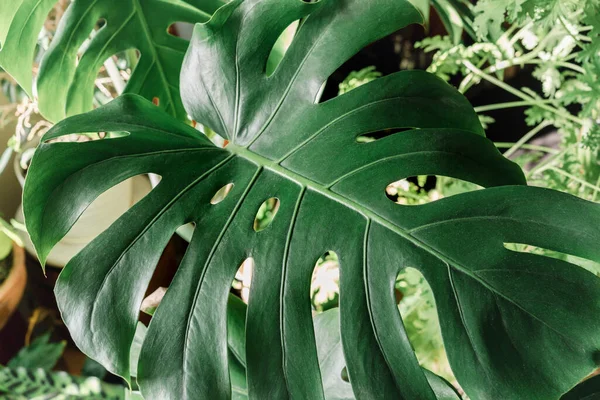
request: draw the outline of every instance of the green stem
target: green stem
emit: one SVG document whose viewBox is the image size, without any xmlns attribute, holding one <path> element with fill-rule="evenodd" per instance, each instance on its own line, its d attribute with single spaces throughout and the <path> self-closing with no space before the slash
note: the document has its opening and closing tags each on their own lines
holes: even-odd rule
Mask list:
<svg viewBox="0 0 600 400">
<path fill-rule="evenodd" d="M 544 121 L 521 137 L 515 144 L 515 145 L 505 152 L 504 155 L 507 158 L 514 154 L 519 148 L 532 138 L 544 128 L 550 125 L 547 121 Z"/>
<path fill-rule="evenodd" d="M 558 160 L 568 152 L 570 145 L 564 149 L 548 158 L 536 166 L 531 169 L 527 174 L 528 178 L 533 176 L 537 173 L 543 172 L 546 169 L 550 168 L 552 165 L 552 163 Z"/>
<path fill-rule="evenodd" d="M 495 110 L 511 108 L 538 105 L 530 101 L 515 101 L 513 102 L 498 103 L 481 106 L 475 107 L 474 110 L 478 113 Z M 541 100 L 541 102 L 547 103 L 551 103 L 553 100 Z"/>
<path fill-rule="evenodd" d="M 563 16 L 559 16 L 559 21 L 567 33 L 577 44 L 580 48 L 583 48 L 585 46 L 577 37 L 573 35 L 565 23 L 562 17 Z"/>
<path fill-rule="evenodd" d="M 575 64 L 563 61 L 550 61 L 536 60 L 532 60 L 522 63 L 523 64 L 528 64 L 537 65 L 541 64 L 550 63 L 554 64 L 556 66 L 572 69 L 573 70 L 583 74 L 586 73 L 585 69 Z"/>
<path fill-rule="evenodd" d="M 588 182 L 565 171 L 559 168 L 553 167 L 548 168 L 576 182 L 582 185 L 590 188 L 594 190 L 595 191 L 600 191 L 600 187 L 599 187 Z"/>
<path fill-rule="evenodd" d="M 522 144 L 520 147 L 527 150 L 538 151 L 539 151 L 551 154 L 557 154 L 559 151 L 555 149 L 544 146 L 535 145 L 529 144 Z M 496 142 L 494 143 L 497 148 L 509 148 L 513 147 L 516 143 L 514 142 Z"/>
<path fill-rule="evenodd" d="M 464 65 L 476 75 L 520 98 L 523 100 L 531 102 L 536 106 L 559 115 L 580 125 L 584 124 L 583 120 L 568 113 L 563 112 L 559 109 L 546 105 L 543 101 L 532 97 L 496 78 L 484 72 L 468 61 L 464 61 Z"/>
</svg>

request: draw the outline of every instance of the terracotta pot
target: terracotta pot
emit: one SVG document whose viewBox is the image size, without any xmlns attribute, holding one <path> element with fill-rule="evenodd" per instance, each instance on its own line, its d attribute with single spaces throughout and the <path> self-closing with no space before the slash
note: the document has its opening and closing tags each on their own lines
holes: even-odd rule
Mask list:
<svg viewBox="0 0 600 400">
<path fill-rule="evenodd" d="M 2 329 L 17 307 L 23 295 L 27 279 L 27 275 L 25 265 L 25 260 L 24 249 L 14 244 L 13 249 L 13 264 L 6 280 L 0 286 L 0 329 Z"/>
</svg>

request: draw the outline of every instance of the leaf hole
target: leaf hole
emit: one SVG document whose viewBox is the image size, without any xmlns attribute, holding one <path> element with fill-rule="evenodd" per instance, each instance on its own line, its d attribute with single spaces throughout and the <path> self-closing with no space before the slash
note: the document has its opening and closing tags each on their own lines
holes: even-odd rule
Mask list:
<svg viewBox="0 0 600 400">
<path fill-rule="evenodd" d="M 167 28 L 167 32 L 169 35 L 183 39 L 190 42 L 192 36 L 195 24 L 187 22 L 179 21 L 172 24 Z"/>
<path fill-rule="evenodd" d="M 344 382 L 350 383 L 349 377 L 348 374 L 347 367 L 345 367 L 341 370 L 340 377 Z"/>
<path fill-rule="evenodd" d="M 223 201 L 228 196 L 232 189 L 233 189 L 234 185 L 233 183 L 229 183 L 219 189 L 214 195 L 210 201 L 211 205 L 215 205 Z"/>
<path fill-rule="evenodd" d="M 365 57 L 363 52 L 359 52 L 330 75 L 328 79 L 323 83 L 322 94 L 315 103 L 324 103 L 336 97 L 345 95 L 345 94 L 385 75 L 378 71 L 375 66 L 371 65 L 372 61 L 372 57 Z M 378 41 L 370 46 L 380 46 L 382 42 Z M 356 69 L 358 65 L 360 69 Z"/>
<path fill-rule="evenodd" d="M 152 102 L 155 106 L 160 106 L 160 101 L 159 97 L 153 97 Z"/>
<path fill-rule="evenodd" d="M 369 143 L 400 133 L 413 130 L 416 130 L 420 128 L 416 128 L 411 127 L 407 128 L 387 129 L 370 133 L 358 135 L 355 139 L 357 143 Z"/>
<path fill-rule="evenodd" d="M 253 227 L 254 231 L 259 232 L 265 229 L 272 224 L 273 221 L 279 210 L 280 204 L 279 199 L 273 197 L 264 201 L 259 208 L 257 212 L 256 216 L 254 220 Z"/>
<path fill-rule="evenodd" d="M 408 267 L 401 270 L 397 276 L 394 288 L 396 302 L 410 342 L 421 365 L 452 382 L 456 382 L 448 361 L 442 337 L 433 291 L 422 273 L 414 268 Z"/>
<path fill-rule="evenodd" d="M 82 112 L 92 108 L 91 97 L 95 98 L 100 104 L 104 104 L 122 94 L 131 75 L 130 65 L 137 64 L 138 57 L 136 56 L 135 49 L 129 49 L 112 54 L 108 57 L 100 64 L 96 56 L 97 49 L 95 41 L 99 40 L 103 40 L 104 33 L 100 32 L 108 26 L 106 19 L 100 18 L 91 31 L 86 40 L 83 41 L 76 54 L 67 54 L 66 57 L 74 57 L 75 64 L 78 65 L 85 60 L 86 67 L 99 69 L 96 75 L 95 85 L 89 87 L 90 92 L 86 93 L 85 102 L 79 109 L 73 110 Z M 88 52 L 91 47 L 92 51 Z"/>
<path fill-rule="evenodd" d="M 103 140 L 111 140 L 124 138 L 130 135 L 130 133 L 125 131 L 117 132 L 112 132 L 100 131 L 98 132 L 82 132 L 74 134 L 65 135 L 50 139 L 43 140 L 43 143 L 83 143 L 92 141 Z"/>
<path fill-rule="evenodd" d="M 232 284 L 232 288 L 239 293 L 239 297 L 248 305 L 249 300 L 252 278 L 254 267 L 254 260 L 251 256 L 243 261 L 234 278 Z"/>
<path fill-rule="evenodd" d="M 310 294 L 311 301 L 313 308 L 316 312 L 323 312 L 339 305 L 339 285 L 340 267 L 338 255 L 333 251 L 328 251 L 321 256 L 316 262 L 311 279 Z"/>
<path fill-rule="evenodd" d="M 139 319 L 147 325 L 156 311 L 167 292 L 182 261 L 189 247 L 189 242 L 183 239 L 178 234 L 173 233 L 163 250 L 154 270 L 145 292 L 144 298 L 141 304 Z M 189 224 L 193 232 L 195 228 L 195 222 Z"/>
<path fill-rule="evenodd" d="M 515 252 L 533 254 L 545 257 L 552 258 L 570 263 L 574 265 L 578 266 L 591 272 L 600 277 L 600 263 L 591 260 L 566 253 L 531 245 L 518 243 L 504 243 L 504 247 L 508 250 Z"/>
<path fill-rule="evenodd" d="M 404 205 L 420 205 L 430 203 L 446 197 L 481 189 L 482 187 L 473 183 L 454 178 L 442 176 L 432 176 L 422 175 L 420 176 L 413 176 L 390 183 L 385 189 L 385 194 L 389 200 L 397 204 Z"/>
<path fill-rule="evenodd" d="M 90 44 L 93 39 L 99 32 L 99 31 L 107 26 L 107 22 L 105 18 L 99 18 L 94 25 L 87 37 L 82 43 L 78 49 L 76 54 L 79 55 L 83 54 L 88 48 Z"/>
<path fill-rule="evenodd" d="M 293 22 L 285 28 L 276 41 L 271 50 L 267 60 L 266 68 L 266 72 L 267 76 L 271 76 L 276 71 L 278 66 L 284 57 L 288 50 L 298 29 L 299 25 L 299 20 Z"/>
</svg>

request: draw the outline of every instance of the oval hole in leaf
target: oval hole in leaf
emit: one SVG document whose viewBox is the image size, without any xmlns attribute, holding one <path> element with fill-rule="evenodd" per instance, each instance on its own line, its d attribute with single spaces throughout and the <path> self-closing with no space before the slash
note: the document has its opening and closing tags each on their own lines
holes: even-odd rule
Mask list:
<svg viewBox="0 0 600 400">
<path fill-rule="evenodd" d="M 96 22 L 95 26 L 92 29 L 89 34 L 87 39 L 82 43 L 78 49 L 77 54 L 80 55 L 88 48 L 90 44 L 92 39 L 97 35 L 100 30 L 106 26 L 106 19 L 104 18 L 99 18 Z"/>
<path fill-rule="evenodd" d="M 552 250 L 530 245 L 518 243 L 504 243 L 504 247 L 509 250 L 515 252 L 535 254 L 540 256 L 552 258 L 568 262 L 585 269 L 599 276 L 600 276 L 600 263 L 580 257 Z"/>
<path fill-rule="evenodd" d="M 350 383 L 349 378 L 347 370 L 347 367 L 344 367 L 341 372 L 340 375 L 341 379 L 344 381 Z"/>
<path fill-rule="evenodd" d="M 283 31 L 276 41 L 274 45 L 269 54 L 266 65 L 266 72 L 267 76 L 271 76 L 276 70 L 281 61 L 285 55 L 290 46 L 292 42 L 299 25 L 299 21 L 294 21 Z"/>
<path fill-rule="evenodd" d="M 253 225 L 253 229 L 257 232 L 259 232 L 267 228 L 273 221 L 279 209 L 280 203 L 279 199 L 273 197 L 268 199 L 262 203 L 257 212 Z"/>
<path fill-rule="evenodd" d="M 368 133 L 362 134 L 356 137 L 356 143 L 368 143 L 376 141 L 396 134 L 408 131 L 420 129 L 418 128 L 407 127 L 409 128 L 399 128 L 389 129 Z"/>
<path fill-rule="evenodd" d="M 452 382 L 456 381 L 452 373 L 446 354 L 442 339 L 440 326 L 434 297 L 431 288 L 421 272 L 414 268 L 408 267 L 401 270 L 396 279 L 395 290 L 396 300 L 410 342 L 421 365 Z"/>
<path fill-rule="evenodd" d="M 388 198 L 396 204 L 413 206 L 425 204 L 439 200 L 446 197 L 481 189 L 481 186 L 463 180 L 442 176 L 412 176 L 389 184 L 385 189 L 385 193 Z"/>
<path fill-rule="evenodd" d="M 239 292 L 240 296 L 239 297 L 248 305 L 253 271 L 254 267 L 254 260 L 251 256 L 243 261 L 234 278 L 232 284 L 232 288 Z"/>
<path fill-rule="evenodd" d="M 234 184 L 233 183 L 229 183 L 218 190 L 212 198 L 210 202 L 211 204 L 215 205 L 223 201 L 228 195 L 234 186 Z"/>
<path fill-rule="evenodd" d="M 337 254 L 332 251 L 328 251 L 321 257 L 317 261 L 312 275 L 310 291 L 310 296 L 313 309 L 319 312 L 323 312 L 339 305 L 339 259 Z"/>
<path fill-rule="evenodd" d="M 341 96 L 361 86 L 382 76 L 381 72 L 377 71 L 375 66 L 371 65 L 367 65 L 362 68 L 359 67 L 365 64 L 364 56 L 360 51 L 334 72 L 323 82 L 322 93 L 315 99 L 315 103 L 324 103 L 336 97 Z M 347 66 L 360 66 L 352 71 L 348 71 Z M 390 38 L 383 38 L 380 42 L 387 42 Z M 379 42 L 374 42 L 371 46 L 377 47 Z"/>
<path fill-rule="evenodd" d="M 193 33 L 194 28 L 194 24 L 186 22 L 179 21 L 172 24 L 167 28 L 167 33 L 171 35 L 176 37 L 181 38 L 187 41 L 190 41 Z"/>
<path fill-rule="evenodd" d="M 163 253 L 154 271 L 147 288 L 140 309 L 140 319 L 143 323 L 148 324 L 165 295 L 175 275 L 183 256 L 187 251 L 189 247 L 189 241 L 184 240 L 179 234 L 174 233 Z M 185 226 L 189 228 L 191 236 L 196 227 L 195 221 L 182 226 L 178 230 Z"/>
</svg>

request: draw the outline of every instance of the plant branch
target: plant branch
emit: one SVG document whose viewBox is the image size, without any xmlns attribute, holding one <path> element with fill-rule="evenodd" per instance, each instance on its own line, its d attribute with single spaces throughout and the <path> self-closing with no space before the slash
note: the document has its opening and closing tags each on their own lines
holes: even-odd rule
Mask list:
<svg viewBox="0 0 600 400">
<path fill-rule="evenodd" d="M 534 128 L 528 132 L 520 139 L 508 150 L 503 155 L 508 158 L 512 155 L 522 146 L 528 141 L 532 138 L 543 129 L 550 125 L 550 122 L 544 121 Z"/>
</svg>

